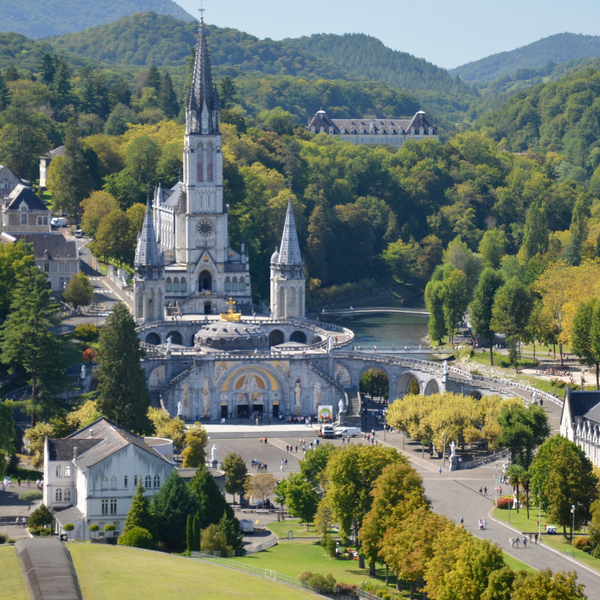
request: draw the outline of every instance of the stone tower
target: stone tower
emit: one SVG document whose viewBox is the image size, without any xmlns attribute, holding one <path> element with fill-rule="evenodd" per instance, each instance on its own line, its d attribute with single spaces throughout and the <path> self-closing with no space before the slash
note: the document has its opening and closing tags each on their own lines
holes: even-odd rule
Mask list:
<svg viewBox="0 0 600 600">
<path fill-rule="evenodd" d="M 213 83 L 204 21 L 200 20 L 192 79 L 186 101 L 186 127 L 184 137 L 183 168 L 183 181 L 178 183 L 170 190 L 157 189 L 154 198 L 154 221 L 160 248 L 165 260 L 165 288 L 167 302 L 175 302 L 184 314 L 208 314 L 227 311 L 226 302 L 232 297 L 238 308 L 250 313 L 252 300 L 248 254 L 244 246 L 238 251 L 230 247 L 228 231 L 228 208 L 223 195 L 223 175 L 222 144 L 219 122 L 219 100 L 217 90 Z"/>
<path fill-rule="evenodd" d="M 147 322 L 164 319 L 164 314 L 165 281 L 164 276 L 164 258 L 160 251 L 157 241 L 150 206 L 150 200 L 148 200 L 142 228 L 138 236 L 134 265 L 135 269 L 134 282 L 134 317 L 136 321 Z"/>
<path fill-rule="evenodd" d="M 288 204 L 283 233 L 279 251 L 276 249 L 271 258 L 270 283 L 270 291 L 271 313 L 273 318 L 305 318 L 305 285 L 304 266 L 302 261 L 291 200 Z"/>
</svg>

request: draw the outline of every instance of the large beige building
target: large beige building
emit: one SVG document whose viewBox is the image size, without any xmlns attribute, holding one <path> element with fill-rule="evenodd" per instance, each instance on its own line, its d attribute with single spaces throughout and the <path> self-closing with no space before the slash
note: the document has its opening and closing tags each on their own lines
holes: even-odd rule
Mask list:
<svg viewBox="0 0 600 600">
<path fill-rule="evenodd" d="M 309 121 L 307 130 L 315 134 L 322 133 L 337 136 L 340 140 L 352 142 L 357 145 L 370 144 L 382 144 L 400 147 L 407 140 L 439 139 L 437 130 L 431 123 L 427 114 L 423 111 L 419 111 L 411 118 L 380 119 L 374 118 L 331 119 L 322 108 Z"/>
</svg>

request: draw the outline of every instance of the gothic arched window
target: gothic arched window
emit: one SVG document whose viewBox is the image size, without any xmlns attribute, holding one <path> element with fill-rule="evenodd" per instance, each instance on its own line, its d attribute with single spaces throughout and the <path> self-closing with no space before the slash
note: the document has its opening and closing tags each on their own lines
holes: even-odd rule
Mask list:
<svg viewBox="0 0 600 600">
<path fill-rule="evenodd" d="M 186 278 L 184 277 L 182 277 L 180 281 L 180 291 L 182 292 L 186 292 L 187 290 L 187 285 Z"/>
<path fill-rule="evenodd" d="M 165 286 L 166 292 L 171 292 L 172 290 L 172 281 L 170 277 L 167 277 Z"/>
<path fill-rule="evenodd" d="M 204 153 L 202 144 L 198 144 L 196 155 L 197 161 L 197 182 L 204 182 L 204 163 L 203 161 L 204 157 Z"/>
<path fill-rule="evenodd" d="M 145 479 L 145 487 L 146 489 L 150 489 L 152 486 L 152 477 L 149 475 L 147 475 Z"/>
<path fill-rule="evenodd" d="M 157 473 L 154 477 L 154 488 L 159 488 L 160 486 L 160 477 Z"/>
<path fill-rule="evenodd" d="M 225 279 L 224 284 L 224 291 L 227 292 L 231 291 L 231 281 L 229 276 L 228 275 Z"/>
<path fill-rule="evenodd" d="M 206 179 L 207 182 L 213 182 L 213 173 L 214 169 L 213 165 L 214 159 L 214 151 L 213 146 L 210 142 L 207 146 L 206 157 L 206 164 L 207 162 L 206 168 L 207 172 Z"/>
<path fill-rule="evenodd" d="M 178 277 L 176 277 L 173 280 L 172 292 L 179 292 L 179 281 Z"/>
<path fill-rule="evenodd" d="M 239 291 L 245 291 L 245 279 L 244 277 L 240 277 L 239 281 L 239 285 L 238 287 Z"/>
<path fill-rule="evenodd" d="M 238 282 L 237 277 L 234 276 L 232 280 L 232 282 L 231 291 L 235 292 L 238 291 Z"/>
</svg>

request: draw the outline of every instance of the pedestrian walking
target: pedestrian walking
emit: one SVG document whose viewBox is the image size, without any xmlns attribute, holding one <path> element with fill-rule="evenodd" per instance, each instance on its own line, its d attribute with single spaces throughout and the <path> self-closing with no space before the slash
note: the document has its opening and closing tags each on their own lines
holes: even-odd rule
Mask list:
<svg viewBox="0 0 600 600">
<path fill-rule="evenodd" d="M 460 524 L 463 525 L 464 523 L 464 519 L 461 515 L 460 522 Z"/>
<path fill-rule="evenodd" d="M 483 529 L 486 530 L 487 528 L 487 521 L 485 518 L 483 521 Z"/>
<path fill-rule="evenodd" d="M 484 487 L 484 495 L 487 496 L 487 487 Z"/>
<path fill-rule="evenodd" d="M 21 487 L 21 479 L 19 476 L 18 481 L 18 486 Z"/>
<path fill-rule="evenodd" d="M 516 537 L 515 540 L 515 546 L 518 550 L 519 542 L 519 537 Z"/>
<path fill-rule="evenodd" d="M 534 535 L 534 539 L 536 544 L 538 543 L 538 535 L 537 531 Z"/>
<path fill-rule="evenodd" d="M 481 488 L 480 486 L 479 493 L 482 494 L 483 490 L 482 486 Z"/>
<path fill-rule="evenodd" d="M 26 481 L 26 485 L 29 489 L 30 485 L 30 481 L 28 477 Z"/>
<path fill-rule="evenodd" d="M 264 444 L 267 445 L 267 439 L 265 436 L 264 440 Z"/>
<path fill-rule="evenodd" d="M 511 537 L 513 536 L 509 537 L 509 544 L 512 549 L 514 544 L 514 539 Z"/>
<path fill-rule="evenodd" d="M 443 470 L 442 467 L 439 467 L 439 473 L 441 477 L 442 471 Z"/>
</svg>

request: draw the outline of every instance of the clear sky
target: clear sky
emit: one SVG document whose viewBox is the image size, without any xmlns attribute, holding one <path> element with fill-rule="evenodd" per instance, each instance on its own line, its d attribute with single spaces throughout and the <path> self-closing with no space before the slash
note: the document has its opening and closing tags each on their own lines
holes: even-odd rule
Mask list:
<svg viewBox="0 0 600 600">
<path fill-rule="evenodd" d="M 277 39 L 322 33 L 364 33 L 377 37 L 388 47 L 422 57 L 442 67 L 451 68 L 502 51 L 511 50 L 556 33 L 566 32 L 600 35 L 600 0 L 430 0 L 421 3 L 402 0 L 256 0 L 204 0 L 206 23 L 238 29 L 259 37 Z M 200 0 L 174 0 L 192 15 L 198 15 Z"/>
</svg>

